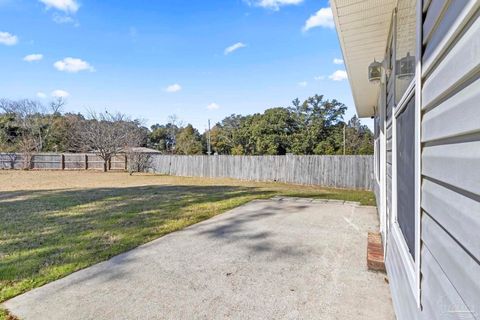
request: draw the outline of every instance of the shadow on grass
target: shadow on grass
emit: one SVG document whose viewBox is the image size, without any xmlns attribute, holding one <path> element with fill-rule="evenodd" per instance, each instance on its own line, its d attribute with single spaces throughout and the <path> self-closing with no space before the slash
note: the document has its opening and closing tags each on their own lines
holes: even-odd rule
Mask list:
<svg viewBox="0 0 480 320">
<path fill-rule="evenodd" d="M 77 190 L 21 190 L 1 193 L 0 201 L 0 302 L 26 291 L 69 274 L 75 271 L 105 260 L 169 233 L 204 220 L 255 199 L 265 199 L 277 195 L 282 195 L 324 198 L 339 198 L 358 197 L 356 193 L 341 191 L 309 190 L 294 186 L 266 187 L 211 185 L 150 185 L 134 187 L 81 189 Z M 276 214 L 281 209 L 277 207 L 267 207 L 259 211 L 254 211 L 226 219 L 224 224 L 204 230 L 204 235 L 223 239 L 227 241 L 250 240 L 245 244 L 248 250 L 268 254 L 273 257 L 303 254 L 298 248 L 283 247 L 273 242 L 272 235 L 267 232 L 250 233 L 248 222 Z M 130 252 L 108 261 L 113 264 L 123 259 L 131 259 Z M 122 276 L 117 269 L 109 278 Z"/>
<path fill-rule="evenodd" d="M 102 188 L 79 190 L 58 190 L 18 191 L 1 194 L 0 203 L 0 302 L 27 290 L 58 278 L 74 271 L 104 260 L 166 234 L 203 220 L 257 198 L 269 198 L 274 192 L 251 187 L 225 186 L 157 186 L 149 186 L 118 188 Z"/>
<path fill-rule="evenodd" d="M 267 259 L 268 261 L 286 258 L 298 258 L 311 253 L 302 248 L 286 244 L 285 239 L 281 242 L 277 237 L 280 233 L 258 230 L 257 224 L 259 220 L 266 219 L 274 215 L 285 213 L 284 208 L 280 206 L 270 205 L 268 201 L 243 207 L 241 213 L 233 213 L 226 217 L 209 220 L 186 229 L 184 234 L 175 239 L 182 243 L 178 246 L 183 248 L 186 239 L 204 243 L 205 238 L 221 239 L 220 243 L 216 242 L 210 243 L 215 247 L 205 254 L 212 254 L 212 250 L 227 250 L 229 244 L 246 250 L 246 256 L 256 259 Z M 142 270 L 138 272 L 145 272 L 151 267 L 155 269 L 155 265 L 163 256 L 162 251 L 157 242 L 150 242 L 134 250 L 120 254 L 103 263 L 76 274 L 64 282 L 57 283 L 55 288 L 43 293 L 78 290 L 74 287 L 78 285 L 85 287 L 92 279 L 96 286 L 100 284 L 109 288 L 119 286 L 118 279 L 124 286 L 125 280 L 132 281 L 131 270 Z M 169 262 L 174 264 L 185 259 L 189 253 L 180 249 L 170 257 L 178 261 Z M 290 204 L 287 213 L 299 211 L 308 207 L 304 205 L 294 205 Z M 195 265 L 194 269 L 200 266 L 193 259 L 190 264 Z M 208 264 L 197 269 L 200 273 L 202 268 L 211 268 Z M 163 242 L 168 248 L 173 244 Z"/>
</svg>

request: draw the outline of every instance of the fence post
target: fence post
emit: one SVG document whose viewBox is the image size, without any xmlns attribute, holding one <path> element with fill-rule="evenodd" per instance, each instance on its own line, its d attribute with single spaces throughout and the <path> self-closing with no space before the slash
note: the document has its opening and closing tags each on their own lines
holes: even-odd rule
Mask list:
<svg viewBox="0 0 480 320">
<path fill-rule="evenodd" d="M 26 165 L 25 165 L 28 170 L 34 169 L 34 155 L 32 155 L 29 153 L 27 153 L 26 156 L 27 161 Z"/>
<path fill-rule="evenodd" d="M 88 154 L 85 154 L 85 170 L 88 170 Z"/>
<path fill-rule="evenodd" d="M 61 154 L 61 169 L 64 170 L 65 170 L 65 155 L 63 154 Z"/>
</svg>

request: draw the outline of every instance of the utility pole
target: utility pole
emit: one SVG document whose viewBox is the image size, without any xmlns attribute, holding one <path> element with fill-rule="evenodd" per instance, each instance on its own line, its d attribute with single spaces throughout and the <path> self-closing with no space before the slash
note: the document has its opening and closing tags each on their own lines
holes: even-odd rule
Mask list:
<svg viewBox="0 0 480 320">
<path fill-rule="evenodd" d="M 344 124 L 343 133 L 343 155 L 346 155 L 346 124 Z"/>
<path fill-rule="evenodd" d="M 210 157 L 211 153 L 211 132 L 210 123 L 210 119 L 208 119 L 208 130 L 207 147 L 207 151 L 208 149 L 207 153 Z"/>
</svg>

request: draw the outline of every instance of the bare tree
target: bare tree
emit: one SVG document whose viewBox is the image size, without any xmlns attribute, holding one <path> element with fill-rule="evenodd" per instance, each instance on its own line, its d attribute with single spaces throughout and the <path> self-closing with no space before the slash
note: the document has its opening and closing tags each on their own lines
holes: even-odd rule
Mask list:
<svg viewBox="0 0 480 320">
<path fill-rule="evenodd" d="M 168 117 L 167 132 L 167 151 L 169 150 L 172 154 L 175 153 L 176 147 L 176 140 L 179 129 L 183 127 L 184 125 L 183 121 L 179 119 L 179 117 L 175 114 L 173 114 Z"/>
<path fill-rule="evenodd" d="M 30 151 L 40 152 L 44 149 L 44 145 L 51 132 L 51 125 L 53 119 L 45 106 L 37 101 L 26 99 L 16 100 L 0 99 L 0 110 L 7 114 L 13 115 L 15 119 L 15 124 L 20 128 L 21 134 L 22 145 L 27 146 Z M 50 112 L 55 116 L 59 116 L 65 103 L 64 98 L 57 98 L 49 104 Z M 29 143 L 25 142 L 29 139 Z"/>
<path fill-rule="evenodd" d="M 17 147 L 15 139 L 16 138 L 9 134 L 8 130 L 1 130 L 0 133 L 0 156 L 4 162 L 7 158 L 9 160 L 8 161 L 10 169 L 14 169 L 16 160 L 17 160 L 18 156 L 16 152 L 17 151 Z"/>
<path fill-rule="evenodd" d="M 128 170 L 131 176 L 134 172 L 145 172 L 152 167 L 152 154 L 148 153 L 140 152 L 136 151 L 132 148 L 131 151 L 127 153 L 128 161 Z"/>
<path fill-rule="evenodd" d="M 50 102 L 50 110 L 51 111 L 53 115 L 61 115 L 61 113 L 65 104 L 66 104 L 65 99 L 61 97 L 59 97 Z"/>
<path fill-rule="evenodd" d="M 78 149 L 85 151 L 92 151 L 104 161 L 103 168 L 104 172 L 108 170 L 108 164 L 115 155 L 122 151 L 128 150 L 129 147 L 138 146 L 142 140 L 142 132 L 138 120 L 131 120 L 126 115 L 119 113 L 110 113 L 106 111 L 103 113 L 90 112 L 89 118 L 76 124 L 76 128 L 73 137 L 75 144 Z"/>
<path fill-rule="evenodd" d="M 38 152 L 42 150 L 46 132 L 48 125 L 45 121 L 44 117 L 45 113 L 45 107 L 39 102 L 27 99 L 19 100 L 15 101 L 6 99 L 0 99 L 0 108 L 4 113 L 12 115 L 14 118 L 14 122 L 18 129 L 19 136 L 16 138 L 15 147 L 23 154 L 24 160 L 24 169 L 29 169 L 31 165 L 32 152 Z"/>
</svg>

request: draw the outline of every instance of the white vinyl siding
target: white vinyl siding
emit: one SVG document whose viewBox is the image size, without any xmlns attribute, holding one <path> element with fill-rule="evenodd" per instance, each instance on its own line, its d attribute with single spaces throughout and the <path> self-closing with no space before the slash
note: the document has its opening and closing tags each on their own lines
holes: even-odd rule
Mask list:
<svg viewBox="0 0 480 320">
<path fill-rule="evenodd" d="M 422 178 L 422 261 L 421 266 L 422 280 L 421 285 L 423 310 L 422 315 L 424 319 L 480 319 L 480 119 L 480 19 L 478 19 L 478 2 L 465 0 L 459 1 L 432 0 L 426 12 L 423 31 L 425 49 L 423 60 L 428 69 L 424 73 L 422 96 Z M 474 13 L 466 11 L 477 6 Z M 448 35 L 456 35 L 449 39 Z"/>
</svg>

